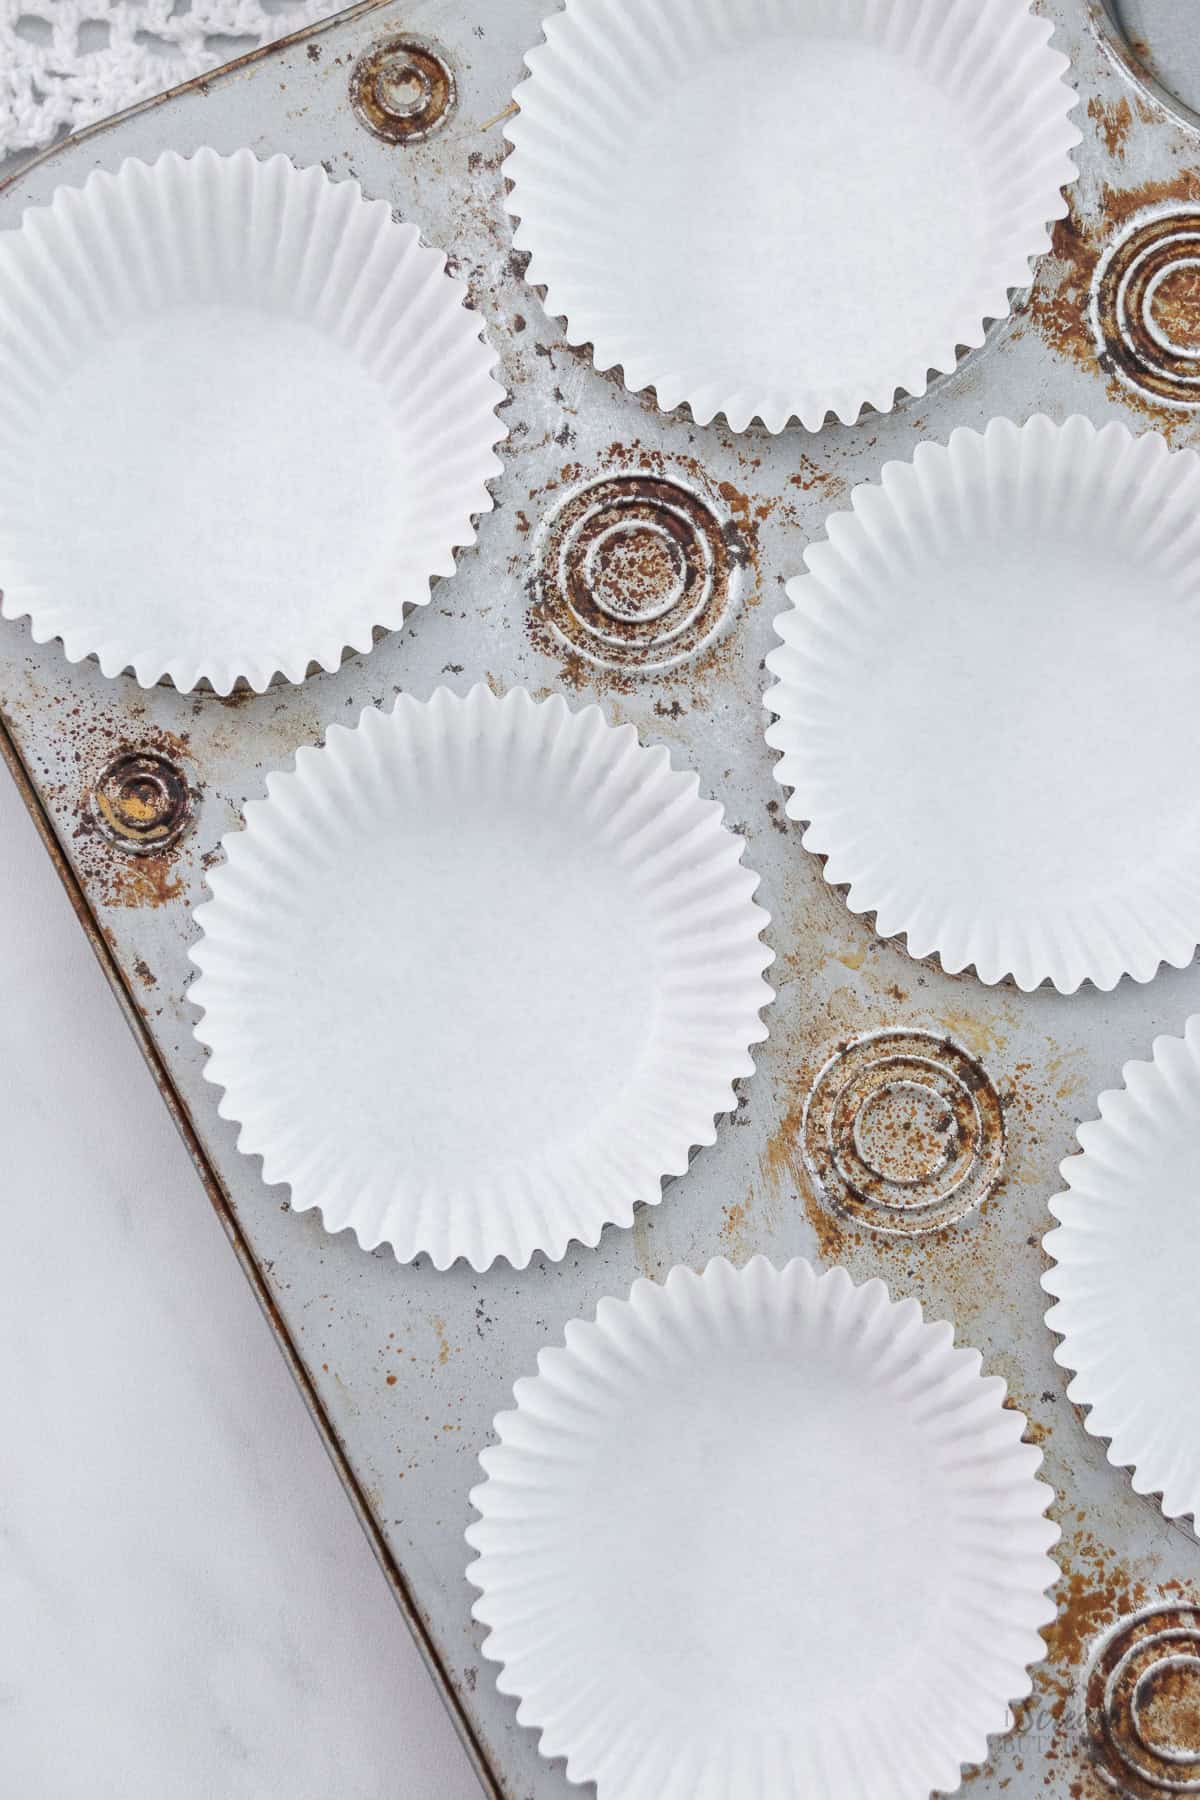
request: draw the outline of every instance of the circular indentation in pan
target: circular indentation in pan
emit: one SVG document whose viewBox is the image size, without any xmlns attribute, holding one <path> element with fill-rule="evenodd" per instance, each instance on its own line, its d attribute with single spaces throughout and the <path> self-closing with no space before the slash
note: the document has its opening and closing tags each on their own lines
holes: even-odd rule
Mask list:
<svg viewBox="0 0 1200 1800">
<path fill-rule="evenodd" d="M 1086 1717 L 1091 1750 L 1105 1784 L 1132 1800 L 1155 1800 L 1164 1794 L 1200 1794 L 1200 1606 L 1167 1604 L 1151 1607 L 1118 1621 L 1096 1647 L 1086 1678 Z"/>
<path fill-rule="evenodd" d="M 1200 407 L 1200 209 L 1191 206 L 1140 216 L 1106 251 L 1097 268 L 1092 295 L 1093 326 L 1103 359 L 1128 383 L 1156 399 L 1174 406 Z"/>
<path fill-rule="evenodd" d="M 351 105 L 361 123 L 376 136 L 392 143 L 416 143 L 426 138 L 443 123 L 456 102 L 456 86 L 453 72 L 439 51 L 423 40 L 409 37 L 391 38 L 367 51 L 356 64 L 350 80 Z"/>
<path fill-rule="evenodd" d="M 697 486 L 676 478 L 641 469 L 588 480 L 568 493 L 542 522 L 535 549 L 537 614 L 557 643 L 603 668 L 647 672 L 664 670 L 687 660 L 719 635 L 735 612 L 746 583 L 747 552 L 728 510 Z"/>
<path fill-rule="evenodd" d="M 803 1133 L 805 1163 L 822 1199 L 837 1213 L 890 1236 L 916 1235 L 949 1225 L 980 1204 L 994 1188 L 1003 1168 L 1005 1149 L 1003 1115 L 997 1092 L 982 1065 L 949 1039 L 919 1031 L 891 1030 L 867 1034 L 840 1048 L 822 1068 L 806 1103 Z"/>
<path fill-rule="evenodd" d="M 1100 0 L 1099 17 L 1107 23 L 1110 40 L 1120 57 L 1147 83 L 1159 100 L 1177 110 L 1193 128 L 1200 115 L 1200 37 L 1196 32 L 1192 9 L 1176 0 Z"/>
<path fill-rule="evenodd" d="M 158 752 L 129 750 L 114 757 L 101 774 L 91 793 L 91 813 L 104 837 L 125 853 L 137 856 L 157 854 L 174 843 L 186 827 L 191 813 L 191 798 L 186 778 L 175 764 Z"/>
</svg>

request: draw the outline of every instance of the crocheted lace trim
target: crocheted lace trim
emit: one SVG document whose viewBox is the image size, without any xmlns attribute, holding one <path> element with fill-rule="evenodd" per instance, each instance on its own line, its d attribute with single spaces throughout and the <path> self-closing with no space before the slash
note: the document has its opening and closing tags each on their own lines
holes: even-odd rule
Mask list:
<svg viewBox="0 0 1200 1800">
<path fill-rule="evenodd" d="M 309 24 L 335 10 L 339 0 L 303 0 L 296 4 L 261 3 L 257 0 L 152 0 L 0 0 L 0 156 L 42 147 L 60 135 L 100 119 Z"/>
</svg>

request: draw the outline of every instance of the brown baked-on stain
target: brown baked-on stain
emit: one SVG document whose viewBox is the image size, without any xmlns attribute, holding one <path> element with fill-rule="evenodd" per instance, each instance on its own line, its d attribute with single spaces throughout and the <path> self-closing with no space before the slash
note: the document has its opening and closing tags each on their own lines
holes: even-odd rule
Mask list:
<svg viewBox="0 0 1200 1800">
<path fill-rule="evenodd" d="M 1152 1738 L 1169 1742 L 1173 1749 L 1183 1753 L 1191 1752 L 1200 1759 L 1200 1686 L 1196 1681 L 1194 1667 L 1183 1668 L 1164 1664 L 1149 1673 L 1142 1699 L 1141 1714 Z"/>
<path fill-rule="evenodd" d="M 1158 281 L 1154 295 L 1154 314 L 1157 322 L 1172 342 L 1192 352 L 1200 353 L 1200 270 L 1193 264 L 1183 262 L 1174 268 L 1166 270 Z"/>
<path fill-rule="evenodd" d="M 1109 155 L 1114 158 L 1124 158 L 1128 136 L 1133 126 L 1133 112 L 1129 99 L 1123 96 L 1115 102 L 1107 102 L 1098 95 L 1094 95 L 1088 100 L 1087 111 L 1089 116 L 1097 126 Z"/>
<path fill-rule="evenodd" d="M 1055 1552 L 1064 1572 L 1053 1594 L 1058 1608 L 1056 1619 L 1042 1631 L 1047 1644 L 1047 1660 L 1035 1674 L 1035 1685 L 1042 1689 L 1053 1718 L 1063 1721 L 1070 1698 L 1079 1691 L 1084 1667 L 1094 1641 L 1120 1618 L 1147 1604 L 1147 1584 L 1137 1579 L 1091 1535 L 1083 1531 L 1070 1546 L 1061 1543 Z"/>
<path fill-rule="evenodd" d="M 1131 189 L 1115 189 L 1107 184 L 1102 190 L 1102 216 L 1097 229 L 1106 239 L 1112 235 L 1114 229 L 1126 225 L 1139 213 L 1154 206 L 1197 201 L 1200 197 L 1200 168 L 1188 168 L 1168 179 L 1145 182 Z"/>
<path fill-rule="evenodd" d="M 118 719 L 101 712 L 90 718 L 81 703 L 76 700 L 56 722 L 76 772 L 70 779 L 46 779 L 45 792 L 69 811 L 74 820 L 70 849 L 81 884 L 91 899 L 103 906 L 131 908 L 164 906 L 181 898 L 186 891 L 179 854 L 188 841 L 189 831 L 157 854 L 138 855 L 126 854 L 103 835 L 91 811 L 92 785 L 106 767 L 124 750 L 148 751 L 175 764 L 189 776 L 189 736 L 159 727 L 147 728 L 136 715 Z M 135 970 L 145 986 L 153 984 L 154 976 Z"/>
<path fill-rule="evenodd" d="M 552 479 L 530 494 L 535 503 L 570 488 L 626 480 L 644 491 L 648 506 L 679 504 L 680 488 L 690 491 L 696 502 L 694 527 L 707 535 L 718 587 L 711 607 L 705 608 L 716 620 L 725 607 L 730 582 L 743 571 L 740 596 L 725 628 L 716 625 L 717 635 L 683 660 L 663 668 L 652 659 L 642 667 L 637 656 L 637 627 L 630 625 L 630 656 L 614 652 L 614 663 L 599 662 L 564 640 L 553 628 L 557 596 L 545 591 L 537 558 L 523 569 L 527 598 L 526 631 L 536 650 L 559 665 L 561 679 L 574 689 L 628 695 L 641 691 L 648 680 L 685 687 L 702 704 L 713 685 L 728 675 L 737 661 L 740 636 L 737 613 L 760 603 L 761 582 L 758 535 L 764 505 L 728 481 L 714 482 L 702 463 L 687 454 L 665 453 L 636 441 L 611 443 L 592 464 L 568 463 Z M 640 565 L 631 548 L 625 568 L 634 595 L 662 580 L 661 550 L 646 548 Z M 569 599 L 580 616 L 586 617 L 592 602 L 573 587 Z M 715 509 L 708 520 L 706 496 L 717 495 L 729 516 L 723 525 Z M 695 552 L 683 533 L 678 542 L 684 565 L 690 567 Z M 604 629 L 615 641 L 621 637 L 621 620 L 605 617 Z M 550 502 L 554 508 L 569 505 L 570 495 Z"/>
<path fill-rule="evenodd" d="M 1053 349 L 1086 367 L 1094 367 L 1097 362 L 1097 349 L 1088 318 L 1088 307 L 1091 284 L 1100 253 L 1100 246 L 1092 242 L 1080 222 L 1072 205 L 1066 216 L 1055 223 L 1052 229 L 1050 257 L 1063 269 L 1059 280 L 1035 284 L 1030 300 L 1029 313 L 1034 324 Z"/>
<path fill-rule="evenodd" d="M 816 1237 L 820 1256 L 831 1264 L 843 1259 L 848 1242 L 858 1242 L 858 1234 L 846 1229 L 823 1204 L 810 1183 L 803 1157 L 803 1133 L 804 1099 L 799 1099 L 784 1110 L 762 1153 L 761 1166 L 764 1182 L 776 1192 L 793 1191 L 800 1200 Z"/>
<path fill-rule="evenodd" d="M 1170 178 L 1143 182 L 1132 188 L 1116 188 L 1106 183 L 1101 189 L 1097 219 L 1086 224 L 1080 216 L 1074 195 L 1068 197 L 1069 213 L 1053 225 L 1049 266 L 1058 263 L 1060 275 L 1034 283 L 1027 316 L 1053 349 L 1091 372 L 1099 368 L 1106 374 L 1109 399 L 1147 415 L 1166 436 L 1186 421 L 1171 405 L 1158 405 L 1151 393 L 1133 386 L 1107 367 L 1091 326 L 1090 307 L 1092 288 L 1098 264 L 1108 246 L 1136 216 L 1151 208 L 1200 202 L 1200 169 L 1183 169 Z M 1200 342 L 1200 324 L 1189 315 L 1197 289 L 1192 284 L 1175 288 L 1173 298 L 1176 315 L 1185 303 L 1189 305 L 1188 340 Z M 1184 329 L 1176 317 L 1172 329 Z"/>
</svg>

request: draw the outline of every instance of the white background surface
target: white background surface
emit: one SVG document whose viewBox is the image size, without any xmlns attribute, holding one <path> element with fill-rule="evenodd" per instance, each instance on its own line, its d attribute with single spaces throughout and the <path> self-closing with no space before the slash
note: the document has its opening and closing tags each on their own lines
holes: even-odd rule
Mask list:
<svg viewBox="0 0 1200 1800">
<path fill-rule="evenodd" d="M 0 1455 L 0 1796 L 37 1800 L 478 1800 L 479 1788 L 229 1247 L 5 769 L 0 767 Z"/>
</svg>

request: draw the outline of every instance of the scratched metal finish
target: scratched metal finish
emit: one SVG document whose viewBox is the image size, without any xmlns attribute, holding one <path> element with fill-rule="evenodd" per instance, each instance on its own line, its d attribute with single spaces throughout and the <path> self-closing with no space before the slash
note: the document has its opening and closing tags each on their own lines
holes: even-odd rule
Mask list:
<svg viewBox="0 0 1200 1800">
<path fill-rule="evenodd" d="M 846 911 L 784 817 L 762 733 L 763 667 L 784 582 L 851 485 L 959 423 L 980 427 L 994 413 L 1117 416 L 1183 444 L 1200 442 L 1200 414 L 1153 362 L 1163 345 L 1141 320 L 1097 361 L 1091 280 L 1111 243 L 1176 209 L 1200 209 L 1200 136 L 1137 80 L 1083 0 L 1050 4 L 1081 95 L 1081 180 L 1032 291 L 951 378 L 852 429 L 741 435 L 665 415 L 568 348 L 522 277 L 504 207 L 502 121 L 545 0 L 511 0 L 503 7 L 415 1 L 367 11 L 60 148 L 0 194 L 0 226 L 94 167 L 200 145 L 286 153 L 358 181 L 451 250 L 502 357 L 510 440 L 480 540 L 407 627 L 327 676 L 228 701 L 108 680 L 10 623 L 0 628 L 0 705 L 37 790 L 363 1490 L 500 1794 L 542 1800 L 568 1792 L 561 1765 L 543 1763 L 481 1656 L 464 1573 L 468 1494 L 493 1415 L 568 1319 L 681 1261 L 801 1254 L 884 1279 L 955 1323 L 1029 1415 L 1063 1530 L 1060 1612 L 1031 1702 L 969 1791 L 1094 1800 L 1109 1791 L 1088 1742 L 1129 1792 L 1143 1793 L 1114 1747 L 1129 1731 L 1082 1682 L 1093 1643 L 1138 1608 L 1200 1601 L 1200 1547 L 1112 1468 L 1068 1401 L 1043 1318 L 1041 1231 L 1075 1127 L 1129 1059 L 1200 1007 L 1200 968 L 1163 972 L 1145 988 L 1125 980 L 1113 994 L 992 989 L 914 961 Z M 592 700 L 695 768 L 746 838 L 777 955 L 771 1033 L 733 1119 L 632 1229 L 521 1272 L 405 1267 L 289 1212 L 286 1191 L 266 1188 L 217 1114 L 187 1000 L 192 914 L 220 845 L 270 771 L 364 707 L 482 679 Z M 949 1034 L 989 1078 L 1003 1110 L 1004 1179 L 983 1204 L 934 1235 L 883 1235 L 864 1217 L 839 1225 L 813 1196 L 801 1129 L 806 1095 L 840 1042 L 879 1030 Z M 360 51 L 400 28 L 441 49 L 454 74 L 455 107 L 428 136 L 393 144 L 367 131 L 349 108 L 350 75 Z M 90 784 L 124 750 L 158 752 L 180 765 L 193 791 L 191 823 L 164 853 L 126 857 L 95 825 Z M 1156 287 L 1184 346 L 1200 305 L 1183 278 Z M 797 1596 L 798 1628 L 821 1633 Z"/>
</svg>

